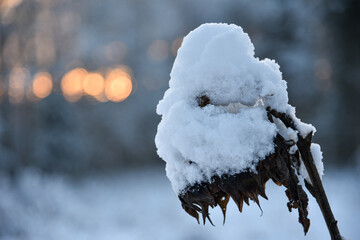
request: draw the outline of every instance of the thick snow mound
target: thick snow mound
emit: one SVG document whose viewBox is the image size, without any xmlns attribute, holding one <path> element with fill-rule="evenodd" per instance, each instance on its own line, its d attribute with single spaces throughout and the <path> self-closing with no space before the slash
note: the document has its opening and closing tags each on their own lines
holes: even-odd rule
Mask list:
<svg viewBox="0 0 360 240">
<path fill-rule="evenodd" d="M 260 99 L 262 99 L 265 105 L 273 108 L 279 111 L 285 112 L 287 108 L 288 98 L 286 82 L 282 79 L 282 75 L 279 69 L 279 65 L 272 60 L 267 59 L 261 60 L 254 57 L 254 47 L 248 35 L 244 33 L 241 27 L 235 25 L 221 24 L 203 24 L 185 37 L 182 45 L 179 50 L 170 75 L 169 89 L 166 93 L 163 100 L 159 104 L 157 110 L 158 114 L 166 114 L 175 103 L 182 100 L 188 101 L 194 105 L 196 105 L 195 97 L 200 95 L 205 94 L 210 98 L 213 104 L 228 104 L 234 102 L 239 102 L 245 105 L 253 106 Z"/>
<path fill-rule="evenodd" d="M 188 186 L 204 181 L 210 181 L 212 176 L 228 173 L 239 173 L 245 171 L 256 171 L 255 167 L 259 161 L 263 159 L 274 151 L 273 139 L 279 131 L 278 127 L 267 119 L 266 107 L 282 112 L 290 114 L 299 128 L 303 136 L 315 130 L 311 125 L 305 124 L 295 117 L 295 109 L 288 104 L 288 96 L 286 83 L 283 79 L 277 63 L 268 59 L 260 60 L 254 56 L 254 47 L 249 37 L 239 26 L 224 24 L 203 24 L 185 37 L 173 66 L 170 76 L 169 88 L 157 107 L 157 112 L 162 117 L 155 140 L 159 156 L 166 161 L 166 170 L 175 192 L 179 194 Z M 210 104 L 202 108 L 198 105 L 198 98 L 205 95 L 210 99 Z M 286 131 L 292 135 L 297 133 Z M 287 139 L 292 137 L 283 136 Z"/>
<path fill-rule="evenodd" d="M 273 139 L 277 131 L 275 125 L 270 123 L 267 119 L 266 113 L 264 109 L 260 107 L 252 108 L 242 108 L 238 114 L 229 113 L 224 109 L 210 105 L 204 108 L 196 107 L 180 102 L 172 107 L 168 114 L 164 115 L 162 120 L 158 128 L 158 133 L 156 137 L 156 143 L 158 147 L 158 153 L 167 163 L 167 173 L 173 185 L 175 191 L 179 192 L 187 186 L 204 180 L 208 180 L 215 175 L 219 175 L 231 172 L 238 173 L 250 168 L 255 171 L 254 167 L 257 162 L 265 157 L 274 150 Z"/>
</svg>

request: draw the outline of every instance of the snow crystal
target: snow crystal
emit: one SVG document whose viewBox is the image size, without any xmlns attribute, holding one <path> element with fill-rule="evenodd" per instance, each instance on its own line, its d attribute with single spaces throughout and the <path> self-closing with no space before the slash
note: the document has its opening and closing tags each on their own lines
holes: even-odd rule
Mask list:
<svg viewBox="0 0 360 240">
<path fill-rule="evenodd" d="M 324 168 L 322 160 L 323 157 L 320 145 L 315 143 L 312 143 L 310 148 L 314 161 L 316 167 L 320 178 L 322 178 L 324 170 Z M 301 163 L 299 171 L 300 175 L 310 183 L 311 183 L 311 181 L 303 161 L 301 161 Z"/>
<path fill-rule="evenodd" d="M 293 119 L 296 127 L 302 137 L 304 138 L 309 134 L 312 132 L 314 134 L 316 131 L 315 127 L 310 124 L 308 124 L 303 122 L 302 123 L 300 119 L 296 117 L 295 112 L 296 112 L 295 107 L 288 105 L 287 111 L 286 111 L 289 116 Z"/>
<path fill-rule="evenodd" d="M 254 47 L 249 37 L 240 26 L 224 24 L 203 24 L 186 36 L 176 58 L 170 75 L 169 88 L 157 107 L 157 112 L 162 117 L 155 140 L 159 156 L 166 161 L 167 176 L 171 180 L 174 191 L 178 194 L 188 186 L 203 181 L 210 181 L 212 176 L 227 173 L 237 173 L 245 171 L 256 171 L 255 167 L 258 162 L 274 151 L 273 137 L 279 132 L 288 140 L 297 140 L 297 132 L 270 122 L 267 117 L 266 107 L 292 115 L 301 135 L 305 135 L 316 130 L 310 125 L 304 124 L 295 117 L 295 109 L 288 104 L 287 84 L 283 79 L 278 65 L 275 61 L 267 59 L 260 60 L 254 56 Z M 209 97 L 211 104 L 200 109 L 197 98 L 205 95 Z"/>
<path fill-rule="evenodd" d="M 275 124 L 278 129 L 279 134 L 287 141 L 290 141 L 297 142 L 298 138 L 297 133 L 298 132 L 293 129 L 289 127 L 287 128 L 283 122 L 279 119 L 275 118 L 273 118 Z M 297 148 L 296 149 L 297 151 Z"/>
</svg>

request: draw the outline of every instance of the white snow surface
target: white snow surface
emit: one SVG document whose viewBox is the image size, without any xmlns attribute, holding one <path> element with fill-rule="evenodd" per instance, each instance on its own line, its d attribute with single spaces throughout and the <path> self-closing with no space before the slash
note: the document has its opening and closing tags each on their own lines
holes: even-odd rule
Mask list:
<svg viewBox="0 0 360 240">
<path fill-rule="evenodd" d="M 266 113 L 263 108 L 244 108 L 237 114 L 228 113 L 223 109 L 209 105 L 203 109 L 195 108 L 185 104 L 176 104 L 167 115 L 163 117 L 162 121 L 159 125 L 156 140 L 158 147 L 158 153 L 162 158 L 167 160 L 166 168 L 168 176 L 172 182 L 175 192 L 179 192 L 187 186 L 204 180 L 210 181 L 210 178 L 216 174 L 220 176 L 225 173 L 232 172 L 240 172 L 255 165 L 260 160 L 265 158 L 274 148 L 272 140 L 276 133 L 276 126 L 270 123 L 267 119 Z M 190 160 L 194 164 L 189 164 Z"/>
<path fill-rule="evenodd" d="M 286 81 L 282 80 L 282 76 L 279 65 L 272 60 L 268 59 L 260 60 L 254 56 L 254 47 L 248 35 L 244 33 L 242 28 L 233 24 L 219 24 L 211 23 L 209 24 L 204 24 L 191 32 L 185 37 L 176 57 L 170 76 L 169 89 L 165 94 L 164 98 L 159 104 L 157 110 L 159 114 L 167 114 L 172 106 L 177 102 L 185 100 L 191 105 L 196 106 L 196 97 L 205 94 L 211 99 L 212 104 L 216 105 L 237 102 L 250 106 L 254 105 L 259 99 L 263 100 L 265 105 L 282 112 L 286 111 L 288 107 L 288 95 L 286 90 L 287 86 Z"/>
<path fill-rule="evenodd" d="M 135 170 L 117 173 L 112 175 L 92 176 L 77 181 L 73 181 L 62 176 L 49 176 L 33 171 L 24 171 L 16 182 L 12 183 L 8 178 L 0 175 L 0 240 L 206 240 L 232 239 L 257 240 L 272 239 L 283 240 L 330 239 L 325 222 L 315 199 L 309 193 L 309 216 L 311 224 L 308 234 L 304 236 L 302 227 L 298 222 L 298 211 L 289 212 L 286 206 L 287 200 L 284 187 L 279 187 L 270 181 L 266 185 L 266 193 L 270 200 L 260 199 L 263 215 L 255 202 L 250 202 L 250 206 L 245 206 L 241 214 L 232 200 L 228 204 L 226 223 L 222 225 L 222 213 L 219 207 L 210 210 L 210 216 L 216 226 L 212 226 L 208 222 L 205 226 L 196 224 L 196 220 L 182 210 L 178 198 L 173 192 L 169 183 L 163 173 L 163 169 L 149 169 L 147 170 Z M 359 239 L 360 205 L 359 173 L 351 169 L 329 169 L 323 180 L 327 195 L 340 230 L 345 239 Z"/>
<path fill-rule="evenodd" d="M 276 125 L 269 122 L 266 113 L 266 106 L 281 112 L 285 112 L 294 118 L 295 123 L 303 136 L 316 130 L 312 126 L 302 123 L 295 115 L 295 109 L 288 104 L 287 84 L 283 79 L 278 64 L 268 59 L 260 60 L 254 56 L 254 47 L 248 36 L 241 27 L 234 25 L 212 23 L 202 25 L 187 35 L 184 39 L 174 63 L 170 76 L 169 87 L 157 107 L 157 112 L 162 117 L 155 140 L 159 156 L 166 161 L 166 171 L 175 192 L 180 193 L 188 186 L 201 181 L 209 181 L 212 176 L 227 173 L 237 173 L 245 171 L 256 171 L 255 167 L 258 162 L 274 151 L 273 139 L 279 130 Z M 207 95 L 212 103 L 202 108 L 198 107 L 197 97 Z M 294 138 L 295 133 L 290 130 L 286 130 L 289 139 Z"/>
</svg>

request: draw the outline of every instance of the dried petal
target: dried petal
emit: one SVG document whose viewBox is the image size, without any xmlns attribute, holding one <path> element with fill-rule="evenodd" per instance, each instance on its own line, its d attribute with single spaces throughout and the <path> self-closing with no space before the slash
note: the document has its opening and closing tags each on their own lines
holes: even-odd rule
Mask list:
<svg viewBox="0 0 360 240">
<path fill-rule="evenodd" d="M 256 169 L 257 174 L 249 171 L 231 175 L 227 174 L 213 177 L 211 183 L 205 182 L 200 183 L 193 186 L 189 186 L 179 198 L 185 211 L 199 221 L 199 213 L 202 213 L 203 222 L 205 225 L 206 217 L 213 226 L 213 224 L 209 216 L 208 207 L 219 205 L 223 213 L 225 224 L 226 213 L 226 209 L 230 196 L 236 204 L 240 212 L 242 212 L 244 202 L 249 206 L 249 199 L 253 200 L 262 210 L 258 196 L 268 199 L 265 193 L 265 188 L 266 182 L 270 179 L 280 186 L 282 185 L 287 188 L 286 193 L 289 200 L 288 205 L 289 211 L 297 207 L 299 214 L 299 221 L 303 226 L 305 234 L 308 230 L 310 225 L 310 221 L 307 217 L 308 213 L 307 209 L 308 203 L 308 198 L 302 187 L 299 185 L 299 181 L 295 172 L 293 165 L 299 163 L 299 154 L 289 154 L 289 146 L 281 136 L 277 135 L 274 139 L 275 146 L 275 153 L 268 156 L 263 160 L 259 162 Z"/>
</svg>

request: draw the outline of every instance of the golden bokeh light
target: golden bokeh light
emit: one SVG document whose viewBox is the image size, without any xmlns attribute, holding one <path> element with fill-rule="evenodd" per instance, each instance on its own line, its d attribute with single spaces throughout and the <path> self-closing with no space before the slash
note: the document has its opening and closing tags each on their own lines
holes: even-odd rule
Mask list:
<svg viewBox="0 0 360 240">
<path fill-rule="evenodd" d="M 171 47 L 171 51 L 174 57 L 178 56 L 177 55 L 177 52 L 179 48 L 180 48 L 183 41 L 183 37 L 179 37 L 175 39 L 172 43 Z"/>
<path fill-rule="evenodd" d="M 133 74 L 131 68 L 123 65 L 110 69 L 101 68 L 96 72 L 89 72 L 83 68 L 76 68 L 69 71 L 62 77 L 60 85 L 64 98 L 68 101 L 73 102 L 78 101 L 81 97 L 86 96 L 92 103 L 95 100 L 99 102 L 106 102 L 110 101 L 115 102 L 120 102 L 129 97 L 134 90 L 133 80 L 132 78 Z M 27 100 L 34 102 L 47 97 L 54 91 L 54 84 L 52 76 L 49 72 L 39 72 L 34 76 L 32 81 L 30 81 L 30 74 L 28 70 L 24 68 L 17 67 L 12 69 L 8 77 L 9 81 L 8 90 L 0 77 L 0 99 L 8 92 L 9 101 L 12 103 L 19 103 L 23 101 L 26 94 Z M 27 81 L 31 84 L 28 86 Z"/>
<path fill-rule="evenodd" d="M 126 72 L 126 68 L 116 68 L 108 72 L 106 79 L 105 94 L 108 99 L 114 102 L 119 102 L 125 100 L 131 93 L 133 88 L 132 83 L 131 76 L 127 70 Z"/>
<path fill-rule="evenodd" d="M 6 15 L 6 13 L 7 13 L 22 3 L 22 0 L 3 0 L 1 1 L 0 2 L 0 12 L 1 12 Z"/>
<path fill-rule="evenodd" d="M 88 74 L 88 72 L 83 68 L 75 68 L 69 72 L 64 75 L 61 82 L 61 87 L 65 98 L 69 101 L 74 102 L 78 100 L 82 97 L 83 93 L 83 83 L 84 79 Z"/>
<path fill-rule="evenodd" d="M 90 73 L 84 78 L 83 83 L 83 89 L 85 93 L 91 96 L 95 97 L 101 95 L 104 90 L 104 85 L 105 85 L 103 76 L 101 74 L 97 73 Z"/>
<path fill-rule="evenodd" d="M 169 43 L 163 40 L 156 40 L 149 46 L 148 51 L 148 56 L 151 60 L 158 61 L 162 61 L 166 59 L 168 57 L 169 53 Z"/>
<path fill-rule="evenodd" d="M 104 91 L 103 93 L 99 94 L 101 95 L 94 96 L 95 99 L 100 102 L 105 103 L 103 102 L 108 102 L 109 100 L 105 95 Z"/>
<path fill-rule="evenodd" d="M 27 69 L 23 68 L 13 68 L 10 73 L 9 76 L 9 88 L 8 92 L 9 98 L 10 103 L 19 103 L 23 101 L 25 92 L 25 82 L 28 77 L 29 77 L 29 73 Z"/>
<path fill-rule="evenodd" d="M 124 100 L 130 95 L 132 90 L 131 69 L 125 66 L 121 66 L 114 69 L 108 71 L 106 78 L 106 82 L 102 75 L 99 72 L 89 73 L 83 68 L 78 68 L 71 71 L 64 76 L 61 83 L 62 90 L 66 99 L 73 102 L 79 100 L 84 93 L 94 98 L 100 102 L 106 102 L 110 100 L 114 102 L 119 102 Z"/>
<path fill-rule="evenodd" d="M 49 73 L 45 72 L 40 72 L 35 75 L 32 85 L 33 93 L 36 97 L 41 99 L 47 97 L 51 92 L 53 88 L 53 84 L 51 75 Z"/>
</svg>

